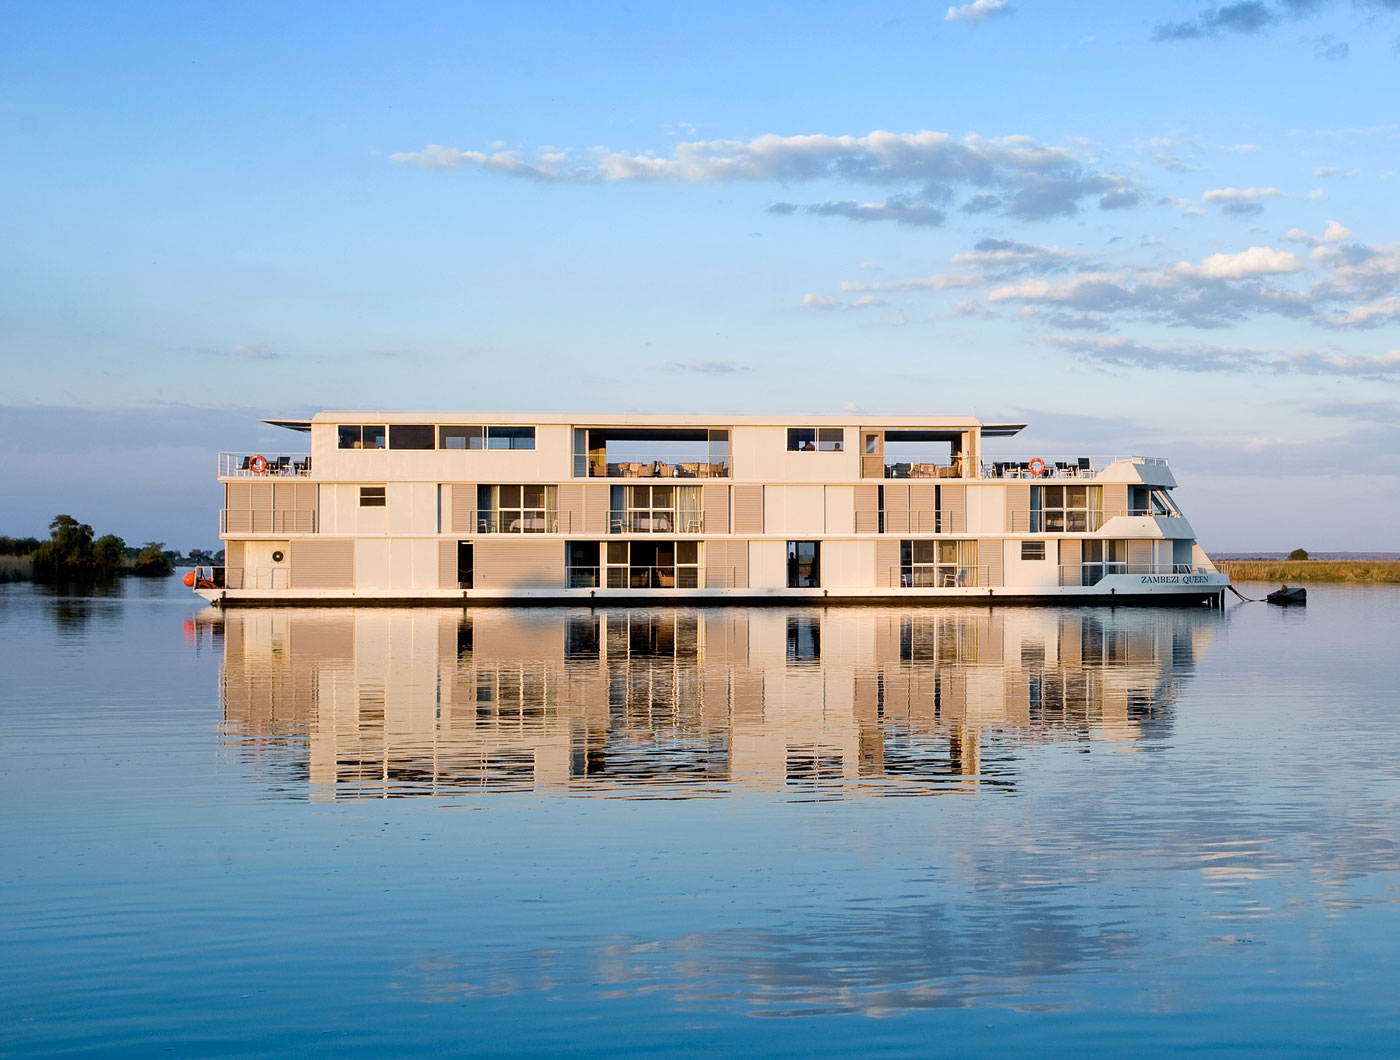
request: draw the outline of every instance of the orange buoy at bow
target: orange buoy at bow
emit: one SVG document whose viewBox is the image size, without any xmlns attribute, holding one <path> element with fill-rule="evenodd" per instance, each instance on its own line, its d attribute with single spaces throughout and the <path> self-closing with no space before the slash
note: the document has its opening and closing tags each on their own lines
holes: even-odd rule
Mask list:
<svg viewBox="0 0 1400 1060">
<path fill-rule="evenodd" d="M 193 588 L 196 584 L 196 572 L 192 570 L 185 575 L 184 574 L 182 581 L 185 586 Z"/>
<path fill-rule="evenodd" d="M 1039 477 L 1045 473 L 1047 465 L 1043 459 L 1036 457 L 1029 462 L 1028 467 L 1033 476 Z"/>
</svg>

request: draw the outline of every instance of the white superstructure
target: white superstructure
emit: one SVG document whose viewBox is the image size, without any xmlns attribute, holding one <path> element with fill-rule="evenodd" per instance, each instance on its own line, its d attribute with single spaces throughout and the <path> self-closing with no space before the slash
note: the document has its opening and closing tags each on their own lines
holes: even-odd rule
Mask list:
<svg viewBox="0 0 1400 1060">
<path fill-rule="evenodd" d="M 1163 458 L 1034 455 L 1013 459 L 985 455 L 985 440 L 1014 436 L 1022 424 L 984 424 L 971 417 L 810 417 L 382 412 L 323 412 L 306 421 L 266 421 L 310 435 L 309 452 L 219 454 L 225 566 L 199 571 L 198 593 L 223 604 L 289 602 L 434 603 L 657 599 L 728 600 L 1217 602 L 1229 583 L 1202 552 L 1170 494 L 1176 482 Z"/>
</svg>

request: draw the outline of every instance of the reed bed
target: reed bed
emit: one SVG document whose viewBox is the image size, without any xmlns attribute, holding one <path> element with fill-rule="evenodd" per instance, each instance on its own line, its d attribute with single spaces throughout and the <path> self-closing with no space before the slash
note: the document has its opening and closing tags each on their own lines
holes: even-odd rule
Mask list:
<svg viewBox="0 0 1400 1060">
<path fill-rule="evenodd" d="M 1303 582 L 1363 583 L 1368 584 L 1384 583 L 1395 584 L 1400 583 L 1400 561 L 1386 560 L 1344 560 L 1338 561 L 1316 560 L 1287 561 L 1279 560 L 1216 560 L 1218 568 L 1236 581 L 1278 582 L 1282 583 Z"/>
<path fill-rule="evenodd" d="M 30 557 L 24 556 L 0 555 L 0 583 L 30 580 L 32 573 L 32 563 Z"/>
</svg>

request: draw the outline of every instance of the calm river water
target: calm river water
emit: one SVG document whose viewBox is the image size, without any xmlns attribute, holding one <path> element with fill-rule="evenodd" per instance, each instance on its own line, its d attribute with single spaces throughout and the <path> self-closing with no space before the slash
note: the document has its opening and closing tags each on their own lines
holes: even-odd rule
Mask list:
<svg viewBox="0 0 1400 1060">
<path fill-rule="evenodd" d="M 173 580 L 86 598 L 0 585 L 0 1054 L 7 1057 L 812 1056 L 1124 1055 L 1393 1056 L 1400 1052 L 1400 590 L 1312 587 L 1306 611 L 1247 604 L 1226 610 L 876 609 L 207 610 Z"/>
</svg>

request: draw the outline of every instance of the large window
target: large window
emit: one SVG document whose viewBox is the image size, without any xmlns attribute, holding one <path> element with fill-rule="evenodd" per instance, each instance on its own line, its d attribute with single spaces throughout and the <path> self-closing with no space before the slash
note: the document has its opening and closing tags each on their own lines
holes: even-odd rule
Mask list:
<svg viewBox="0 0 1400 1060">
<path fill-rule="evenodd" d="M 338 449 L 382 449 L 386 447 L 386 429 L 384 425 L 341 425 L 337 428 L 338 434 Z"/>
<path fill-rule="evenodd" d="M 1083 541 L 1082 585 L 1095 585 L 1105 576 L 1110 574 L 1127 573 L 1127 540 L 1089 540 Z"/>
<path fill-rule="evenodd" d="M 1082 533 L 1097 530 L 1102 521 L 1101 514 L 1102 487 L 1078 485 L 1032 486 L 1032 510 L 1029 530 L 1033 532 L 1059 532 Z"/>
<path fill-rule="evenodd" d="M 647 485 L 625 486 L 615 484 L 611 489 L 610 531 L 616 533 L 699 533 L 703 531 L 702 490 L 701 486 Z"/>
<path fill-rule="evenodd" d="M 478 532 L 529 533 L 557 532 L 557 486 L 540 484 L 519 485 L 478 485 Z"/>
<path fill-rule="evenodd" d="M 610 588 L 699 588 L 699 543 L 694 541 L 610 541 L 602 549 L 605 560 L 605 585 Z"/>
<path fill-rule="evenodd" d="M 787 451 L 818 451 L 839 452 L 844 450 L 844 428 L 789 428 L 787 432 Z"/>
<path fill-rule="evenodd" d="M 488 449 L 508 449 L 531 450 L 535 449 L 535 427 L 499 426 L 487 426 L 486 431 Z"/>
<path fill-rule="evenodd" d="M 438 448 L 446 450 L 478 450 L 485 448 L 485 428 L 481 426 L 444 425 L 438 428 Z"/>
<path fill-rule="evenodd" d="M 901 564 L 899 584 L 904 587 L 966 587 L 979 585 L 977 562 L 976 540 L 906 540 L 901 542 Z"/>
</svg>

